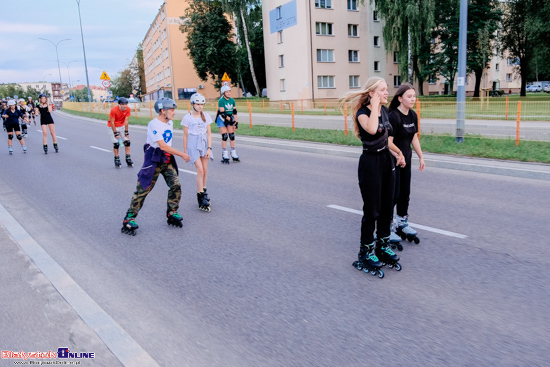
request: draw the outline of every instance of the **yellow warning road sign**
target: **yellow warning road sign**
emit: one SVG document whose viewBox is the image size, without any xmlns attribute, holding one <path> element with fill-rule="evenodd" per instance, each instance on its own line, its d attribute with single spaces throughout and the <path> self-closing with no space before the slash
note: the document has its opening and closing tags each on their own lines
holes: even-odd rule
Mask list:
<svg viewBox="0 0 550 367">
<path fill-rule="evenodd" d="M 224 74 L 222 78 L 222 81 L 225 82 L 225 81 L 229 81 L 231 80 L 228 75 L 229 74 L 225 73 Z"/>
<path fill-rule="evenodd" d="M 106 72 L 107 71 L 103 71 L 103 72 L 100 78 L 102 80 L 111 80 L 111 79 Z"/>
</svg>

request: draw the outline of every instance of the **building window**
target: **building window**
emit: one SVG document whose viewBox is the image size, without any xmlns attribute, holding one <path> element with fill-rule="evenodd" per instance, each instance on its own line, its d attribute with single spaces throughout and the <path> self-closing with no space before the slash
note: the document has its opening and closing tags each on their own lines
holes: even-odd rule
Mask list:
<svg viewBox="0 0 550 367">
<path fill-rule="evenodd" d="M 507 65 L 519 65 L 520 63 L 520 62 L 519 58 L 509 58 L 511 57 L 507 58 Z"/>
<path fill-rule="evenodd" d="M 436 82 L 435 75 L 430 75 L 428 81 L 429 84 L 435 84 Z"/>
<path fill-rule="evenodd" d="M 374 46 L 376 47 L 380 47 L 380 41 L 379 36 L 374 36 Z"/>
<path fill-rule="evenodd" d="M 282 17 L 282 15 L 281 6 L 280 6 L 276 8 L 276 19 L 281 19 Z"/>
<path fill-rule="evenodd" d="M 322 8 L 331 9 L 332 7 L 332 0 L 315 0 L 315 7 L 318 8 Z"/>
<path fill-rule="evenodd" d="M 359 62 L 359 51 L 355 50 L 349 50 L 348 52 L 348 56 L 349 62 Z"/>
<path fill-rule="evenodd" d="M 377 11 L 373 11 L 373 21 L 375 22 L 379 22 L 379 15 Z"/>
<path fill-rule="evenodd" d="M 280 79 L 280 91 L 282 92 L 286 91 L 286 86 L 285 79 Z"/>
<path fill-rule="evenodd" d="M 334 50 L 322 49 L 317 49 L 317 62 L 334 62 Z"/>
<path fill-rule="evenodd" d="M 334 88 L 334 76 L 318 76 L 318 88 L 321 89 L 330 88 Z"/>
<path fill-rule="evenodd" d="M 379 72 L 380 70 L 380 62 L 378 61 L 374 61 L 374 70 L 375 72 Z"/>
<path fill-rule="evenodd" d="M 499 63 L 495 64 L 495 70 L 498 71 L 499 71 L 499 64 L 497 64 Z"/>
<path fill-rule="evenodd" d="M 277 32 L 278 34 L 278 43 L 280 43 L 278 44 L 283 43 L 283 32 L 282 30 Z"/>
<path fill-rule="evenodd" d="M 280 68 L 284 67 L 284 55 L 279 55 L 279 66 Z"/>
<path fill-rule="evenodd" d="M 398 59 L 398 52 L 396 51 L 394 51 L 393 56 L 393 63 L 397 63 L 396 64 L 399 62 Z"/>
<path fill-rule="evenodd" d="M 333 35 L 332 30 L 332 23 L 330 23 L 316 22 L 316 34 L 319 35 Z"/>
<path fill-rule="evenodd" d="M 350 10 L 357 10 L 357 0 L 347 0 L 347 9 Z"/>
<path fill-rule="evenodd" d="M 394 87 L 399 87 L 401 85 L 400 76 L 394 76 Z"/>
<path fill-rule="evenodd" d="M 349 88 L 358 88 L 360 87 L 359 82 L 359 76 L 357 75 L 350 75 L 349 78 Z"/>
<path fill-rule="evenodd" d="M 351 37 L 358 37 L 358 25 L 354 24 L 348 24 L 348 36 Z"/>
<path fill-rule="evenodd" d="M 506 74 L 506 82 L 512 82 L 512 74 Z"/>
</svg>

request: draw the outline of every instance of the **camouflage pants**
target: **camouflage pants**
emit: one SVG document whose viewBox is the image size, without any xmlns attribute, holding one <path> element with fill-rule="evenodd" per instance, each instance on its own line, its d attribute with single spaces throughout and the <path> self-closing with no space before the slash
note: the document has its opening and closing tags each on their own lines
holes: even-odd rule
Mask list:
<svg viewBox="0 0 550 367">
<path fill-rule="evenodd" d="M 129 211 L 130 212 L 137 216 L 144 203 L 145 199 L 155 185 L 159 175 L 162 174 L 169 188 L 167 200 L 167 212 L 177 212 L 181 197 L 181 187 L 177 171 L 171 163 L 157 165 L 150 187 L 144 189 L 140 184 L 138 180 L 136 190 L 133 194 Z"/>
</svg>

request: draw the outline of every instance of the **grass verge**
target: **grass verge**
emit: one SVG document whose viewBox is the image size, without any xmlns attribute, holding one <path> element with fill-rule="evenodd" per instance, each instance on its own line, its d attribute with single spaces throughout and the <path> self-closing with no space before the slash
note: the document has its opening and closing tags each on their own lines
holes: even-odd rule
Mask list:
<svg viewBox="0 0 550 367">
<path fill-rule="evenodd" d="M 550 163 L 550 143 L 529 141 L 520 141 L 519 146 L 515 147 L 515 140 L 509 139 L 490 139 L 475 135 L 467 135 L 463 143 L 456 143 L 454 136 L 444 135 L 429 135 L 423 134 L 421 138 L 422 151 L 426 152 L 476 157 L 529 162 Z M 280 127 L 261 125 L 256 125 L 251 129 L 242 123 L 237 131 L 237 135 L 265 137 L 326 143 L 355 146 L 361 146 L 360 142 L 355 136 L 351 129 L 347 136 L 343 131 L 335 130 L 297 128 L 293 132 L 291 127 Z M 107 116 L 104 114 L 75 111 L 64 109 L 62 111 L 73 114 L 107 121 Z M 130 124 L 147 125 L 150 119 L 145 117 L 137 117 L 131 116 Z M 212 123 L 212 133 L 218 133 L 219 131 L 216 125 Z M 179 123 L 174 123 L 174 129 L 181 129 Z"/>
</svg>

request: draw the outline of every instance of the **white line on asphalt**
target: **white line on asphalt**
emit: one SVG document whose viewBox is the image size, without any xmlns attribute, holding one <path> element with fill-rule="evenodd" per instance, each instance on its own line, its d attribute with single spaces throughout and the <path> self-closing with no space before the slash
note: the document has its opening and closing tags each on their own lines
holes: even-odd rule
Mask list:
<svg viewBox="0 0 550 367">
<path fill-rule="evenodd" d="M 41 132 L 42 134 L 42 130 L 36 130 L 37 132 Z"/>
<path fill-rule="evenodd" d="M 9 231 L 11 235 L 25 253 L 48 279 L 61 295 L 77 313 L 96 333 L 124 366 L 158 366 L 157 362 L 98 304 L 78 285 L 75 281 L 30 235 L 0 203 L 0 223 Z"/>
<path fill-rule="evenodd" d="M 66 140 L 68 139 L 60 136 L 58 136 L 56 135 L 57 138 L 62 140 Z"/>
<path fill-rule="evenodd" d="M 422 225 L 409 222 L 410 225 L 415 228 L 424 230 L 444 235 L 462 239 L 467 238 L 467 236 L 465 235 L 452 232 L 435 228 Z M 364 215 L 362 211 L 349 208 L 336 205 L 326 205 L 330 208 L 339 210 L 355 214 Z"/>
<path fill-rule="evenodd" d="M 197 175 L 197 173 L 192 171 L 181 169 L 179 169 L 179 171 L 195 175 Z"/>
<path fill-rule="evenodd" d="M 454 162 L 443 160 L 439 160 L 427 158 L 424 159 L 427 161 L 446 163 L 449 163 L 457 165 L 473 166 L 480 167 L 495 168 L 505 170 L 523 171 L 528 172 L 535 172 L 539 173 L 544 171 L 537 170 L 533 170 L 518 168 L 514 168 L 495 166 L 483 164 L 467 163 L 458 162 Z"/>
<path fill-rule="evenodd" d="M 93 146 L 90 146 L 91 148 L 106 152 L 112 152 L 109 150 Z"/>
</svg>

